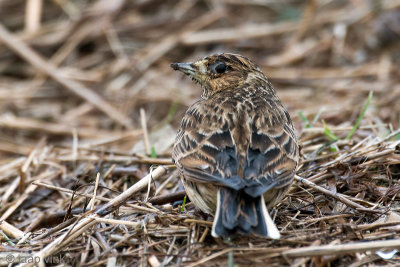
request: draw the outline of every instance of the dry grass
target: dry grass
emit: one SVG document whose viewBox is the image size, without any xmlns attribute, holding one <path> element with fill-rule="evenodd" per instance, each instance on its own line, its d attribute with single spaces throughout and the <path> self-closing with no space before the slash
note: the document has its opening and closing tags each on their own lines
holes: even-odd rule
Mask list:
<svg viewBox="0 0 400 267">
<path fill-rule="evenodd" d="M 7 265 L 7 255 L 18 257 L 22 264 L 33 265 L 29 261 L 61 261 L 67 265 L 148 266 L 227 266 L 228 255 L 233 255 L 233 264 L 241 266 L 357 266 L 398 264 L 400 257 L 394 250 L 400 248 L 400 137 L 399 129 L 400 66 L 400 1 L 284 1 L 247 1 L 237 0 L 215 1 L 188 0 L 172 1 L 75 1 L 7 0 L 0 3 L 0 265 Z M 196 212 L 192 204 L 172 206 L 184 198 L 170 154 L 175 132 L 184 111 L 200 94 L 200 89 L 168 67 L 170 62 L 189 61 L 219 51 L 237 52 L 253 59 L 263 68 L 291 113 L 301 140 L 302 160 L 295 183 L 288 195 L 272 212 L 283 237 L 277 241 L 241 236 L 229 243 L 210 237 L 211 218 Z M 361 123 L 353 135 L 349 134 L 359 118 Z M 374 92 L 369 105 L 364 105 L 370 91 Z"/>
</svg>

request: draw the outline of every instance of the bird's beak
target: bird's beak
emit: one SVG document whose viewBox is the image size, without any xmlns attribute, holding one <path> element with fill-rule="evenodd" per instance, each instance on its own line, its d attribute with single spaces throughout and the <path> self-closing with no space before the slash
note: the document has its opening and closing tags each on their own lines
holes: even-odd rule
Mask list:
<svg viewBox="0 0 400 267">
<path fill-rule="evenodd" d="M 170 65 L 174 70 L 178 70 L 186 74 L 187 75 L 193 76 L 195 75 L 197 71 L 193 64 L 187 63 L 173 63 Z"/>
</svg>

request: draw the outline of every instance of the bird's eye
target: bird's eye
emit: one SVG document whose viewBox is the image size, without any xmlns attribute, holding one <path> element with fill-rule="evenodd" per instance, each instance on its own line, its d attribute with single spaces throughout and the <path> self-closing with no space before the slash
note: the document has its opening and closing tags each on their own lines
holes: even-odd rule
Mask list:
<svg viewBox="0 0 400 267">
<path fill-rule="evenodd" d="M 210 65 L 210 69 L 211 73 L 218 74 L 216 73 L 221 74 L 226 72 L 227 68 L 226 64 L 223 62 L 215 62 L 214 64 Z"/>
</svg>

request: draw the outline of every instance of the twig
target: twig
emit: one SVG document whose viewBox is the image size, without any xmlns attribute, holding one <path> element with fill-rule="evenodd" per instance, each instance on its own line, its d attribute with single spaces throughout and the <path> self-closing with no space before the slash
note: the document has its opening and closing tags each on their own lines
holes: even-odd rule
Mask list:
<svg viewBox="0 0 400 267">
<path fill-rule="evenodd" d="M 42 7 L 43 5 L 42 0 L 27 0 L 26 3 L 25 16 L 26 14 L 25 25 L 25 30 L 29 33 L 33 33 L 39 30 L 40 26 L 40 22 L 42 11 Z"/>
<path fill-rule="evenodd" d="M 185 219 L 185 221 L 183 222 L 188 223 L 192 223 L 203 224 L 208 226 L 212 226 L 213 224 L 213 222 L 201 220 L 193 219 Z"/>
<path fill-rule="evenodd" d="M 359 252 L 368 251 L 374 251 L 383 249 L 388 248 L 400 248 L 400 239 L 395 239 L 393 240 L 388 240 L 368 242 L 359 242 L 343 244 L 335 245 L 323 245 L 313 246 L 301 248 L 289 249 L 281 253 L 282 256 L 289 257 L 319 256 L 323 255 L 344 254 Z"/>
<path fill-rule="evenodd" d="M 12 225 L 1 219 L 0 220 L 0 230 L 5 231 L 3 232 L 10 236 L 14 238 L 20 238 L 24 236 L 24 233 L 20 230 Z"/>
<path fill-rule="evenodd" d="M 187 267 L 193 267 L 198 266 L 207 262 L 213 259 L 230 252 L 231 250 L 232 252 L 232 248 L 228 248 L 226 249 L 225 249 L 216 253 L 212 254 L 209 256 L 202 259 L 191 264 L 187 265 Z"/>
<path fill-rule="evenodd" d="M 40 182 L 33 182 L 32 184 L 59 191 L 71 195 L 75 195 L 82 196 L 88 198 L 93 198 L 93 196 L 94 195 L 77 192 L 72 190 L 59 187 Z M 158 211 L 158 210 L 153 208 L 153 209 L 148 208 L 133 204 L 129 203 L 126 203 L 126 206 L 137 210 L 154 213 Z M 96 196 L 96 200 L 100 200 L 106 202 L 108 202 L 112 200 L 112 199 L 100 196 Z"/>
<path fill-rule="evenodd" d="M 136 222 L 120 220 L 112 219 L 102 218 L 91 216 L 86 217 L 89 218 L 90 218 L 95 220 L 99 222 L 103 222 L 109 224 L 120 225 L 124 225 L 131 226 L 135 228 L 140 227 L 141 223 L 140 222 Z"/>
<path fill-rule="evenodd" d="M 94 210 L 96 198 L 98 186 L 99 182 L 100 174 L 98 171 L 96 178 L 94 190 L 92 199 L 91 200 L 91 208 L 92 212 Z"/>
<path fill-rule="evenodd" d="M 333 193 L 330 191 L 307 180 L 296 175 L 295 178 L 295 180 L 308 186 L 324 194 L 334 198 L 339 201 L 340 201 L 348 206 L 353 208 L 355 209 L 362 208 L 364 209 L 365 207 L 354 202 L 350 200 L 349 200 L 343 196 L 339 196 L 338 194 Z"/>
<path fill-rule="evenodd" d="M 147 201 L 154 205 L 162 205 L 168 203 L 172 203 L 176 201 L 182 200 L 186 193 L 185 191 L 178 191 L 180 192 L 170 193 L 170 194 L 153 197 Z"/>
</svg>

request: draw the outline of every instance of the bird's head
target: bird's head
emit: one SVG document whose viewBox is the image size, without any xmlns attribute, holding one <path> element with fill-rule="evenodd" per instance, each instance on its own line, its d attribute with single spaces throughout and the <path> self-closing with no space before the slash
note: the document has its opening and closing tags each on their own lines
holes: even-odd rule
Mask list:
<svg viewBox="0 0 400 267">
<path fill-rule="evenodd" d="M 221 54 L 216 54 L 208 56 L 198 61 L 191 63 L 172 63 L 171 66 L 174 70 L 178 70 L 189 76 L 195 82 L 200 84 L 203 89 L 202 98 L 208 98 L 218 92 L 225 90 L 233 90 L 241 87 L 247 83 L 251 82 L 251 79 L 261 78 L 266 79 L 264 75 L 254 62 L 240 55 L 228 53 L 223 53 Z"/>
</svg>

